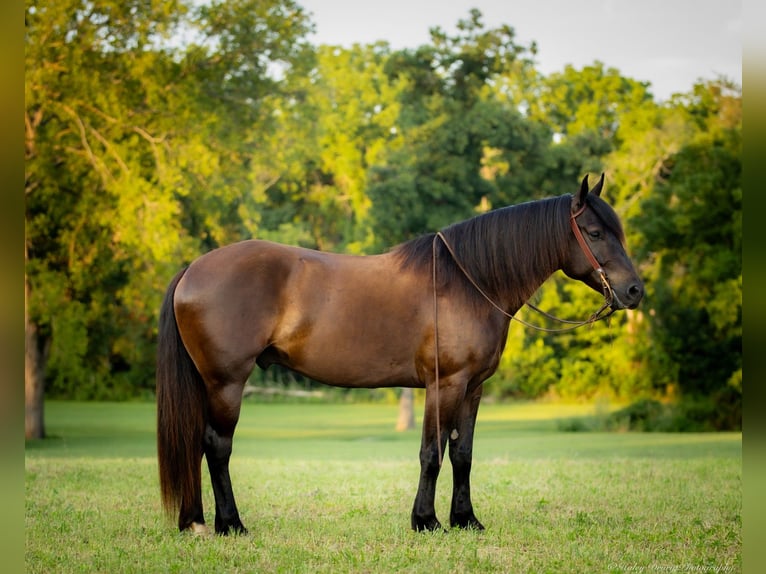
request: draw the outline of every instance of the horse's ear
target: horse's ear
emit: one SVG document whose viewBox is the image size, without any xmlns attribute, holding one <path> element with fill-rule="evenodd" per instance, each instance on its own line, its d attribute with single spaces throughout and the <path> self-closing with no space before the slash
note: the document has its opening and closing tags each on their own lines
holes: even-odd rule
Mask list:
<svg viewBox="0 0 766 574">
<path fill-rule="evenodd" d="M 601 194 L 604 182 L 605 174 L 602 172 L 601 176 L 599 181 L 590 192 L 598 196 Z"/>
<path fill-rule="evenodd" d="M 588 192 L 589 194 L 588 183 L 588 176 L 587 173 L 582 181 L 580 189 L 578 193 L 572 197 L 572 202 L 571 209 L 572 213 L 574 213 L 581 209 L 585 203 Z"/>
</svg>

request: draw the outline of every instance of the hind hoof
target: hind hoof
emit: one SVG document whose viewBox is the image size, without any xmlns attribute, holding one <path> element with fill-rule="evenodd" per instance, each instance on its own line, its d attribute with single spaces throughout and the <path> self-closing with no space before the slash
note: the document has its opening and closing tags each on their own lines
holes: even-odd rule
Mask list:
<svg viewBox="0 0 766 574">
<path fill-rule="evenodd" d="M 203 523 L 192 522 L 190 526 L 188 527 L 188 531 L 195 536 L 200 536 L 204 537 L 211 536 L 212 534 L 211 530 Z"/>
</svg>

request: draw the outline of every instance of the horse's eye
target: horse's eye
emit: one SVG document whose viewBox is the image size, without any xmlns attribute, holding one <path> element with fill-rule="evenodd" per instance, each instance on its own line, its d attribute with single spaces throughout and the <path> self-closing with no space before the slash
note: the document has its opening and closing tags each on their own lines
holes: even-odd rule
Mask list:
<svg viewBox="0 0 766 574">
<path fill-rule="evenodd" d="M 602 234 L 600 230 L 592 230 L 588 231 L 588 233 L 591 239 L 598 240 L 602 238 Z"/>
</svg>

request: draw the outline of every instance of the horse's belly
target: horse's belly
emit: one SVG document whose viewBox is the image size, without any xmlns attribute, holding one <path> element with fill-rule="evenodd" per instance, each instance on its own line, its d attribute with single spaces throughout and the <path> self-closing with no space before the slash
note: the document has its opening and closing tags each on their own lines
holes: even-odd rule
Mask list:
<svg viewBox="0 0 766 574">
<path fill-rule="evenodd" d="M 398 349 L 388 349 L 384 346 L 375 348 L 368 345 L 363 341 L 339 340 L 332 342 L 325 340 L 316 342 L 306 341 L 299 348 L 290 348 L 276 352 L 278 358 L 274 361 L 313 379 L 328 385 L 353 388 L 372 388 L 401 386 L 414 387 L 423 387 L 416 374 L 414 353 L 404 352 Z"/>
<path fill-rule="evenodd" d="M 272 343 L 280 356 L 280 363 L 316 380 L 335 386 L 369 388 L 399 386 L 418 386 L 416 359 L 427 327 L 422 302 L 411 300 L 412 286 L 402 286 L 400 277 L 346 272 L 337 272 L 331 276 L 320 273 L 307 273 L 288 290 L 290 303 L 286 305 L 273 334 Z"/>
</svg>

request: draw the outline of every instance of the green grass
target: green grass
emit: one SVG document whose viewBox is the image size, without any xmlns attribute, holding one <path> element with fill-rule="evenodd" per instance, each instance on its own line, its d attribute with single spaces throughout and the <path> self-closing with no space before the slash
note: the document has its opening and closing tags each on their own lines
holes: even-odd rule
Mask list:
<svg viewBox="0 0 766 574">
<path fill-rule="evenodd" d="M 556 419 L 592 414 L 592 406 L 483 405 L 479 415 L 472 480 L 476 513 L 488 529 L 484 532 L 412 533 L 409 528 L 409 514 L 417 485 L 419 432 L 395 433 L 396 407 L 387 405 L 245 404 L 235 441 L 231 471 L 242 517 L 251 532 L 247 536 L 203 539 L 181 534 L 161 515 L 154 449 L 154 406 L 145 404 L 47 404 L 48 441 L 27 443 L 25 508 L 26 534 L 25 555 L 27 572 L 535 572 L 741 571 L 741 434 L 557 433 Z M 446 460 L 437 491 L 437 513 L 445 524 L 448 520 L 452 470 Z M 204 494 L 208 519 L 212 523 L 212 495 L 205 472 Z"/>
</svg>

